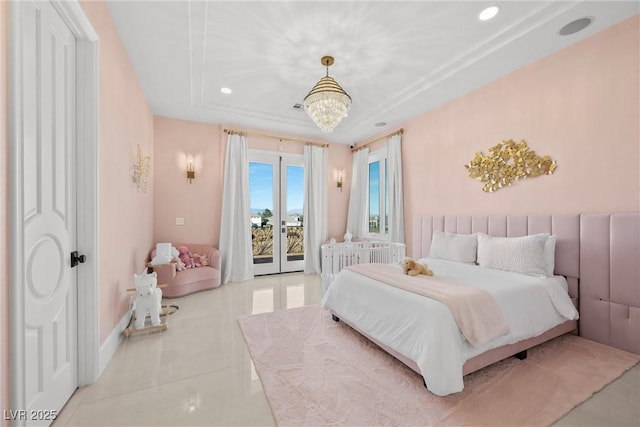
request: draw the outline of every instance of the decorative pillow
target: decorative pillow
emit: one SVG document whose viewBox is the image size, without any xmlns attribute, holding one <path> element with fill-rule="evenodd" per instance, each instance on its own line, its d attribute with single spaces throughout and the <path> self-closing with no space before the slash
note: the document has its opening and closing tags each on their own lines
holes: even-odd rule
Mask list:
<svg viewBox="0 0 640 427">
<path fill-rule="evenodd" d="M 478 241 L 476 234 L 463 234 L 443 233 L 435 230 L 433 233 L 429 257 L 465 263 L 475 264 Z"/>
<path fill-rule="evenodd" d="M 519 237 L 495 237 L 484 234 L 478 234 L 478 264 L 483 267 L 515 272 L 534 276 L 547 277 L 547 272 L 545 254 L 545 246 L 548 239 L 549 235 L 543 234 Z"/>
</svg>

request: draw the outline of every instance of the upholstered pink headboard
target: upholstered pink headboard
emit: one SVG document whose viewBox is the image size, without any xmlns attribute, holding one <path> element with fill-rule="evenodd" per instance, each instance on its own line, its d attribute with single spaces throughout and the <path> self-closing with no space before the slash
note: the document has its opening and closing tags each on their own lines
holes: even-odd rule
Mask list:
<svg viewBox="0 0 640 427">
<path fill-rule="evenodd" d="M 581 214 L 580 313 L 580 336 L 607 344 L 632 352 L 640 354 L 640 214 L 636 213 L 618 214 Z"/>
<path fill-rule="evenodd" d="M 513 237 L 542 233 L 549 233 L 557 235 L 555 274 L 566 276 L 569 286 L 569 294 L 577 305 L 578 295 L 578 279 L 580 275 L 580 215 L 486 215 L 464 216 L 420 215 L 415 218 L 413 232 L 413 257 L 417 259 L 427 257 L 429 253 L 433 231 L 466 234 L 480 232 L 494 236 Z"/>
</svg>

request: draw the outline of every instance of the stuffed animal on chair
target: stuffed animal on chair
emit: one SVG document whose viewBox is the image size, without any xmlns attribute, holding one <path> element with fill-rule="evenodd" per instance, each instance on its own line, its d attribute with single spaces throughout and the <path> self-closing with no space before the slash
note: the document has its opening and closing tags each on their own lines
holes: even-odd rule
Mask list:
<svg viewBox="0 0 640 427">
<path fill-rule="evenodd" d="M 176 271 L 181 271 L 185 270 L 186 266 L 184 263 L 180 258 L 180 253 L 175 247 L 171 247 L 171 255 L 172 257 L 171 262 L 176 264 Z"/>
<path fill-rule="evenodd" d="M 192 253 L 192 255 L 191 259 L 194 267 L 199 267 L 203 266 L 202 260 L 204 257 L 199 254 L 195 253 Z"/>
<path fill-rule="evenodd" d="M 161 306 L 162 290 L 157 287 L 157 274 L 154 272 L 149 274 L 145 273 L 138 275 L 134 273 L 134 280 L 136 291 L 136 298 L 134 302 L 135 323 L 134 325 L 136 329 L 144 328 L 145 318 L 149 314 L 152 326 L 157 326 L 161 323 L 160 318 Z"/>
<path fill-rule="evenodd" d="M 402 263 L 403 269 L 406 274 L 412 276 L 416 276 L 421 274 L 429 276 L 433 276 L 433 273 L 426 264 L 422 264 L 417 262 L 411 258 L 405 258 Z"/>
<path fill-rule="evenodd" d="M 193 267 L 193 263 L 191 261 L 191 253 L 187 247 L 185 246 L 180 246 L 177 248 L 179 252 L 179 259 L 185 264 L 185 268 L 189 269 Z"/>
</svg>

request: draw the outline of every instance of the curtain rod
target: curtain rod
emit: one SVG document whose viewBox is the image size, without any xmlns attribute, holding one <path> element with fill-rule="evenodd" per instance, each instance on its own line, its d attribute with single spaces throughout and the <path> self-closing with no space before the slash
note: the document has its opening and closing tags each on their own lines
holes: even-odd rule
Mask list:
<svg viewBox="0 0 640 427">
<path fill-rule="evenodd" d="M 282 141 L 288 141 L 306 144 L 307 145 L 323 147 L 324 148 L 329 147 L 329 144 L 323 143 L 318 143 L 307 141 L 289 138 L 279 137 L 271 135 L 253 132 L 237 131 L 228 129 L 224 129 L 224 132 L 230 135 L 234 135 L 249 136 L 247 135 L 260 136 L 275 139 Z"/>
<path fill-rule="evenodd" d="M 384 136 L 368 142 L 362 145 L 352 148 L 351 152 L 356 152 L 374 143 L 390 137 L 393 136 L 397 135 L 401 135 L 403 134 L 403 130 L 402 128 L 397 131 L 396 131 Z"/>
</svg>

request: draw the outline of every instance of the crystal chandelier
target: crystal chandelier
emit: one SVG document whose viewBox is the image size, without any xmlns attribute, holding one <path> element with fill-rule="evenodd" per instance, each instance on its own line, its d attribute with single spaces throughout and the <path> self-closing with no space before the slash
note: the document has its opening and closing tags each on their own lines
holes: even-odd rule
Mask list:
<svg viewBox="0 0 640 427">
<path fill-rule="evenodd" d="M 327 68 L 327 75 L 319 80 L 304 99 L 303 104 L 305 110 L 309 116 L 323 132 L 332 132 L 333 130 L 347 114 L 351 105 L 351 98 L 333 78 L 329 77 L 328 72 L 328 67 L 334 63 L 334 58 L 330 56 L 324 56 L 321 60 L 322 64 Z"/>
</svg>

